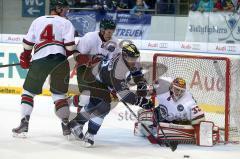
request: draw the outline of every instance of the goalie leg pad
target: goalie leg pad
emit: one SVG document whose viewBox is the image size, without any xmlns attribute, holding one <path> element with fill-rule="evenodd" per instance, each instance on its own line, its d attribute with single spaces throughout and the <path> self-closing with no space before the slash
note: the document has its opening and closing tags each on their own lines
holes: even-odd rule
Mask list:
<svg viewBox="0 0 240 159">
<path fill-rule="evenodd" d="M 158 140 L 159 140 L 164 143 L 165 142 L 167 137 L 167 141 L 168 140 L 172 142 L 177 142 L 183 144 L 195 144 L 195 133 L 194 128 L 190 125 L 182 125 L 178 124 L 166 123 L 160 122 L 157 127 L 157 135 Z M 163 130 L 164 134 L 165 134 L 166 138 L 165 138 L 163 134 L 162 133 L 161 129 Z M 161 126 L 161 128 L 160 128 L 159 126 Z"/>
<path fill-rule="evenodd" d="M 203 121 L 198 125 L 194 126 L 196 133 L 196 137 L 197 145 L 202 146 L 212 146 L 217 143 L 219 142 L 219 128 L 216 126 L 214 126 L 214 123 L 210 121 Z"/>
</svg>

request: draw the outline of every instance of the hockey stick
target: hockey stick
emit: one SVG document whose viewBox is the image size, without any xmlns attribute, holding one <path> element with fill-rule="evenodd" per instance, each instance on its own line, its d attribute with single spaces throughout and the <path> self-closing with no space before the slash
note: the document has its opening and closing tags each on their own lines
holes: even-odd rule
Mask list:
<svg viewBox="0 0 240 159">
<path fill-rule="evenodd" d="M 126 107 L 130 112 L 143 127 L 149 135 L 148 137 L 147 135 L 148 140 L 152 143 L 156 143 L 161 146 L 162 146 L 162 143 L 158 141 L 154 135 L 152 133 L 143 122 L 139 121 L 137 116 L 133 111 L 128 105 L 126 102 L 122 101 L 121 101 Z M 168 148 L 169 146 L 171 150 L 174 151 L 177 149 L 177 145 L 173 145 L 169 142 L 165 143 L 165 144 Z M 163 131 L 163 134 L 166 140 L 166 137 Z"/>
<path fill-rule="evenodd" d="M 172 151 L 175 151 L 177 148 L 178 144 L 179 143 L 175 141 L 173 142 L 169 141 L 166 136 L 163 130 L 158 121 L 156 117 L 156 113 L 155 115 L 154 111 L 152 111 L 153 113 L 153 119 L 159 128 L 164 138 L 165 142 L 162 142 L 166 144 L 165 145 L 170 147 Z"/>
<path fill-rule="evenodd" d="M 21 64 L 19 63 L 14 63 L 16 64 L 12 64 L 0 65 L 0 68 L 6 67 L 17 66 Z"/>
</svg>

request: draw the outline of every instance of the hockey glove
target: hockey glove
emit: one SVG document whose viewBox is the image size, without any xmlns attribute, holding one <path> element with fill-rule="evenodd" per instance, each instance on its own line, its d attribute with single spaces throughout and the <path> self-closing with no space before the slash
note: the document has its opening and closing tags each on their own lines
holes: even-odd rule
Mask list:
<svg viewBox="0 0 240 159">
<path fill-rule="evenodd" d="M 137 101 L 136 101 L 135 105 L 137 105 L 144 109 L 148 110 L 154 107 L 154 105 L 150 99 L 146 99 L 145 97 L 137 97 Z"/>
<path fill-rule="evenodd" d="M 30 61 L 32 57 L 31 54 L 31 50 L 23 50 L 25 51 L 21 53 L 20 56 L 20 66 L 24 69 L 28 69 L 30 66 Z"/>
<path fill-rule="evenodd" d="M 100 55 L 93 55 L 91 59 L 91 63 L 89 64 L 93 65 L 101 61 L 104 57 Z"/>
<path fill-rule="evenodd" d="M 91 57 L 89 55 L 76 53 L 74 54 L 75 60 L 79 66 L 84 65 L 88 65 L 91 59 Z"/>
<path fill-rule="evenodd" d="M 145 97 L 147 94 L 147 86 L 146 82 L 142 81 L 140 82 L 138 82 L 137 85 L 137 95 L 140 96 Z"/>
</svg>

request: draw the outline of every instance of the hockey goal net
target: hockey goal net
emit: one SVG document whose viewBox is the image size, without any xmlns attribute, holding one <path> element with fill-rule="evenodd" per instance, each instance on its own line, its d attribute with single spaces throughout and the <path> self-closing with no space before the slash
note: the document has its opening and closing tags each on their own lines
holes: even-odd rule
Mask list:
<svg viewBox="0 0 240 159">
<path fill-rule="evenodd" d="M 223 57 L 193 55 L 173 54 L 166 54 L 158 53 L 153 55 L 153 80 L 164 77 L 181 77 L 185 79 L 187 83 L 187 89 L 192 93 L 198 104 L 206 113 L 206 120 L 213 121 L 216 125 L 220 127 L 221 133 L 221 140 L 226 143 L 231 142 L 240 142 L 240 113 L 239 100 L 238 103 L 234 100 L 230 100 L 230 96 L 234 95 L 235 85 L 231 80 L 231 62 L 229 58 Z M 164 65 L 164 68 L 160 67 Z"/>
</svg>

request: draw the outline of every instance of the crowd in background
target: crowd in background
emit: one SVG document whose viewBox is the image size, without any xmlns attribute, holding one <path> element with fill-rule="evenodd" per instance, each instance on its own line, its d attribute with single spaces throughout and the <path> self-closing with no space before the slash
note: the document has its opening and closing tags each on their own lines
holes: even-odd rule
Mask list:
<svg viewBox="0 0 240 159">
<path fill-rule="evenodd" d="M 239 10 L 240 0 L 195 0 L 193 4 L 191 5 L 191 9 L 192 11 L 209 12 L 223 11 L 238 12 L 239 14 Z"/>
<path fill-rule="evenodd" d="M 225 11 L 237 12 L 239 9 L 240 0 L 69 0 L 70 3 L 72 8 L 84 8 L 89 9 L 89 8 L 102 11 L 115 11 L 139 15 L 144 14 L 178 14 L 187 15 L 189 10 L 196 11 L 204 12 Z"/>
</svg>

